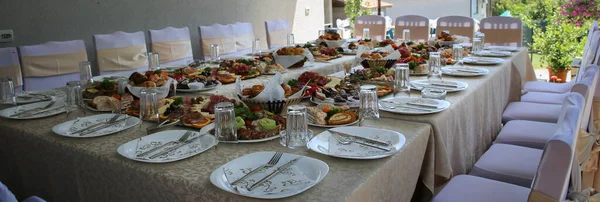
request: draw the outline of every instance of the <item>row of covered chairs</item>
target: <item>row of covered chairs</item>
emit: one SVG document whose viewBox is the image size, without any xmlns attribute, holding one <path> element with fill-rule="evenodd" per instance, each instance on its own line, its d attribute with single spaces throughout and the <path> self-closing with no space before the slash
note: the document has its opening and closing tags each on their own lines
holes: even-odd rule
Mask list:
<svg viewBox="0 0 600 202">
<path fill-rule="evenodd" d="M 16 92 L 57 88 L 65 85 L 66 81 L 79 80 L 79 62 L 88 61 L 84 40 L 71 40 L 73 41 L 49 42 L 43 44 L 15 47 L 0 48 L 0 77 L 12 77 Z M 147 48 L 144 31 L 129 33 L 119 31 L 109 34 L 98 34 L 93 36 L 94 46 L 96 50 L 96 60 L 100 74 L 111 74 L 119 72 L 126 72 L 145 71 L 148 65 Z M 210 44 L 218 44 L 221 55 L 238 55 L 251 53 L 252 42 L 255 37 L 250 23 L 236 23 L 224 25 L 216 24 L 209 26 L 199 26 L 201 53 L 206 56 L 210 55 Z M 186 64 L 194 59 L 190 37 L 190 33 L 188 27 L 180 28 L 167 27 L 161 30 L 149 30 L 151 51 L 158 53 L 161 65 L 177 65 Z M 287 35 L 290 31 L 288 20 L 274 20 L 265 22 L 268 44 L 270 48 L 276 48 L 287 44 Z"/>
<path fill-rule="evenodd" d="M 491 45 L 522 46 L 522 21 L 517 18 L 498 16 L 492 16 L 481 20 L 479 27 L 479 31 L 486 34 L 485 43 Z M 430 20 L 426 17 L 418 15 L 405 15 L 396 18 L 395 23 L 395 32 L 394 36 L 397 40 L 402 38 L 402 32 L 406 29 L 410 30 L 410 34 L 411 40 L 418 41 L 428 41 L 430 34 Z M 436 35 L 438 35 L 443 31 L 448 31 L 452 34 L 463 36 L 471 38 L 474 34 L 476 30 L 476 23 L 471 17 L 457 16 L 447 16 L 438 18 L 436 26 Z M 364 28 L 369 28 L 371 38 L 379 40 L 385 39 L 385 18 L 377 15 L 370 15 L 366 16 L 360 16 L 355 19 L 355 37 L 362 38 Z"/>
</svg>

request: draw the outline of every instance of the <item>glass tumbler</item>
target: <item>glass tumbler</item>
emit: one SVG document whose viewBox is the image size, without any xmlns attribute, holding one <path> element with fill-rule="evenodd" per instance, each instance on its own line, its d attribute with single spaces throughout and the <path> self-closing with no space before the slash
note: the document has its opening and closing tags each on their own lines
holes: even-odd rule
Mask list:
<svg viewBox="0 0 600 202">
<path fill-rule="evenodd" d="M 93 81 L 92 75 L 91 66 L 89 61 L 83 61 L 79 63 L 80 79 L 80 85 L 82 86 L 86 86 L 93 85 L 94 79 Z"/>
<path fill-rule="evenodd" d="M 318 31 L 318 35 L 317 39 L 322 36 L 326 34 L 326 30 L 320 30 Z"/>
<path fill-rule="evenodd" d="M 217 44 L 212 44 L 211 43 L 210 48 L 211 61 L 215 62 L 220 61 L 219 45 Z"/>
<path fill-rule="evenodd" d="M 409 42 L 410 40 L 410 29 L 404 29 L 403 31 L 403 35 L 402 35 L 404 43 L 405 42 Z"/>
<path fill-rule="evenodd" d="M 482 50 L 484 45 L 485 47 L 485 34 L 481 32 L 476 32 L 474 37 L 475 38 L 473 39 L 478 38 L 481 40 L 482 46 Z"/>
<path fill-rule="evenodd" d="M 395 68 L 394 75 L 394 97 L 396 97 L 398 93 L 403 92 L 407 92 L 409 97 L 410 97 L 410 73 L 408 64 L 397 64 Z"/>
<path fill-rule="evenodd" d="M 363 31 L 363 39 L 370 39 L 370 32 L 369 28 L 364 28 Z"/>
<path fill-rule="evenodd" d="M 215 119 L 215 134 L 217 142 L 223 142 L 238 143 L 238 137 L 236 127 L 235 114 L 234 107 L 233 103 L 229 102 L 222 102 L 214 105 Z"/>
<path fill-rule="evenodd" d="M 17 105 L 16 99 L 16 95 L 14 87 L 14 83 L 11 77 L 6 77 L 4 78 L 0 78 L 0 87 L 2 103 L 5 104 Z"/>
<path fill-rule="evenodd" d="M 440 100 L 444 100 L 446 96 L 447 92 L 447 91 L 443 89 L 431 88 L 425 88 L 421 91 L 422 97 L 423 98 L 436 99 Z"/>
<path fill-rule="evenodd" d="M 260 55 L 261 52 L 260 47 L 260 39 L 253 39 L 252 46 L 252 55 Z"/>
<path fill-rule="evenodd" d="M 287 113 L 286 130 L 282 133 L 281 137 L 280 144 L 291 149 L 307 149 L 307 144 L 310 140 L 312 136 L 312 131 L 308 130 L 307 117 L 307 108 L 302 105 L 292 105 L 287 108 Z"/>
<path fill-rule="evenodd" d="M 456 62 L 457 62 L 462 65 L 463 51 L 463 47 L 461 45 L 455 44 L 452 48 L 452 59 Z"/>
<path fill-rule="evenodd" d="M 362 126 L 364 120 L 370 119 L 373 120 L 379 120 L 379 109 L 378 102 L 377 87 L 373 85 L 364 85 L 360 87 L 359 97 L 360 99 L 360 108 L 359 117 L 360 121 L 359 125 Z"/>
<path fill-rule="evenodd" d="M 474 50 L 472 50 L 475 55 L 480 55 L 480 54 L 482 50 L 483 46 L 482 42 L 480 38 L 474 38 L 473 40 L 472 49 Z"/>
<path fill-rule="evenodd" d="M 140 119 L 150 121 L 159 122 L 159 112 L 157 92 L 156 90 L 149 88 L 145 88 L 141 90 L 140 95 L 139 110 L 140 108 L 139 117 Z"/>
<path fill-rule="evenodd" d="M 159 54 L 154 52 L 149 52 L 148 54 L 148 58 L 149 66 L 148 64 L 149 71 L 155 71 L 159 69 L 160 69 L 159 58 Z"/>
<path fill-rule="evenodd" d="M 295 44 L 294 38 L 294 34 L 287 34 L 287 46 L 294 46 Z"/>
<path fill-rule="evenodd" d="M 67 121 L 71 119 L 72 112 L 76 111 L 79 107 L 84 107 L 85 103 L 82 96 L 82 89 L 80 83 L 80 81 L 71 81 L 67 82 L 66 90 L 66 94 L 65 107 Z M 86 116 L 85 110 L 81 110 L 83 114 L 83 116 Z"/>
<path fill-rule="evenodd" d="M 430 52 L 429 58 L 429 68 L 430 72 L 428 78 L 429 80 L 431 77 L 435 77 L 441 79 L 442 79 L 441 62 L 440 52 Z"/>
</svg>

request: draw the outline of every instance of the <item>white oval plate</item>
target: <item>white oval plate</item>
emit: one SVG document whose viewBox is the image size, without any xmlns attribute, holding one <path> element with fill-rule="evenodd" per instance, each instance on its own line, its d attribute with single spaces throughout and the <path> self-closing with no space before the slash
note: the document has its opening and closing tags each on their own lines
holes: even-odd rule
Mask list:
<svg viewBox="0 0 600 202">
<path fill-rule="evenodd" d="M 333 128 L 346 126 L 350 126 L 355 124 L 359 122 L 358 118 L 357 120 L 351 123 L 339 125 L 322 125 L 313 123 L 309 121 L 308 122 L 307 124 L 311 126 L 326 128 Z"/>
<path fill-rule="evenodd" d="M 136 117 L 129 116 L 125 123 L 124 127 L 114 128 L 106 128 L 84 136 L 69 134 L 67 133 L 77 119 L 68 121 L 57 125 L 52 128 L 52 131 L 57 134 L 63 136 L 77 138 L 85 138 L 98 137 L 116 133 L 126 130 L 140 123 L 142 121 Z M 115 114 L 99 114 L 95 115 L 84 117 L 90 121 L 89 125 L 107 121 L 111 119 Z M 123 116 L 118 119 L 122 119 L 126 116 L 122 115 Z"/>
<path fill-rule="evenodd" d="M 219 81 L 215 81 L 217 82 L 217 85 L 209 86 L 210 87 L 205 87 L 201 89 L 181 89 L 177 88 L 177 92 L 187 92 L 185 93 L 199 92 L 211 90 L 215 89 L 221 86 L 223 84 Z"/>
<path fill-rule="evenodd" d="M 350 126 L 348 127 L 340 127 L 332 129 L 331 130 L 340 132 L 356 136 L 359 136 L 374 139 L 379 139 L 384 136 L 387 138 L 393 147 L 391 151 L 387 152 L 373 148 L 365 151 L 380 151 L 376 153 L 361 155 L 345 155 L 343 151 L 330 151 L 330 144 L 338 144 L 338 143 L 327 130 L 322 132 L 313 138 L 311 140 L 308 144 L 309 149 L 322 154 L 341 158 L 354 159 L 376 159 L 388 157 L 396 153 L 404 146 L 406 139 L 404 135 L 398 132 L 384 129 L 365 127 Z M 356 143 L 352 143 L 349 145 L 356 145 Z M 360 148 L 364 148 L 366 146 L 360 146 Z M 342 146 L 338 148 L 345 148 Z"/>
<path fill-rule="evenodd" d="M 457 76 L 464 77 L 480 76 L 485 75 L 489 73 L 489 70 L 488 70 L 484 68 L 470 67 L 471 68 L 457 67 L 448 67 L 446 68 L 442 68 L 442 71 L 443 75 Z M 474 73 L 461 71 L 461 70 L 470 71 L 476 71 L 479 73 Z"/>
<path fill-rule="evenodd" d="M 472 57 L 467 57 L 462 59 L 465 64 L 484 65 L 492 65 L 501 64 L 505 61 L 503 59 L 497 58 L 490 58 Z"/>
<path fill-rule="evenodd" d="M 293 196 L 301 193 L 309 189 L 323 180 L 328 173 L 329 169 L 328 165 L 322 161 L 314 158 L 303 156 L 296 162 L 293 165 L 309 179 L 313 181 L 310 185 L 301 189 L 278 193 L 257 193 L 261 186 L 260 186 L 252 192 L 244 194 L 240 193 L 229 184 L 232 183 L 228 180 L 224 172 L 225 168 L 230 167 L 235 167 L 256 168 L 266 163 L 271 159 L 275 152 L 258 152 L 254 153 L 248 154 L 233 160 L 219 167 L 212 172 L 210 176 L 210 180 L 212 184 L 221 189 L 228 192 L 239 195 L 253 198 L 266 199 L 278 199 Z M 292 160 L 301 156 L 294 154 L 284 153 L 275 167 L 279 167 Z M 266 174 L 258 172 L 256 175 L 261 174 L 266 176 Z"/>
<path fill-rule="evenodd" d="M 456 92 L 464 90 L 468 88 L 468 84 L 464 82 L 460 81 L 450 80 L 432 80 L 423 79 L 423 80 L 410 81 L 411 89 L 415 90 L 420 91 L 425 87 L 430 88 L 447 90 L 445 91 L 449 92 Z M 456 84 L 458 87 L 456 88 L 440 86 L 427 85 L 431 83 L 431 82 L 442 83 Z"/>
<path fill-rule="evenodd" d="M 203 136 L 189 144 L 163 155 L 153 159 L 145 158 L 137 158 L 136 155 L 144 152 L 163 144 L 173 141 L 177 141 L 188 130 L 169 130 L 167 131 L 163 131 L 139 138 L 133 140 L 121 145 L 117 148 L 117 152 L 122 156 L 131 160 L 149 163 L 165 163 L 177 161 L 191 157 L 201 153 L 211 148 L 215 145 L 215 140 L 214 136 L 208 134 Z M 191 139 L 204 133 L 195 132 L 187 139 Z M 164 149 L 159 149 L 156 153 L 160 151 L 164 151 Z M 165 149 L 170 147 L 168 145 Z"/>
<path fill-rule="evenodd" d="M 60 101 L 58 100 L 49 108 L 55 108 L 55 110 L 52 110 L 42 113 L 26 117 L 9 117 L 10 115 L 26 110 L 44 107 L 51 101 L 47 101 L 34 103 L 25 105 L 17 106 L 5 109 L 0 111 L 0 116 L 6 118 L 10 119 L 23 120 L 43 118 L 53 116 L 65 112 L 65 110 L 64 105 L 65 105 L 64 101 Z M 18 109 L 19 111 L 16 110 Z"/>
<path fill-rule="evenodd" d="M 52 98 L 45 98 L 42 96 L 37 95 L 35 96 L 31 95 L 27 95 L 30 93 L 45 94 L 43 95 L 53 96 L 57 98 L 60 97 L 64 97 L 65 95 L 64 91 L 58 90 L 51 90 L 47 91 L 24 91 L 16 95 L 16 98 L 17 104 L 28 104 L 37 102 L 46 101 L 50 100 Z M 13 104 L 10 102 L 5 102 L 1 104 Z"/>
<path fill-rule="evenodd" d="M 380 110 L 399 114 L 420 115 L 438 113 L 445 110 L 450 107 L 451 103 L 447 101 L 443 100 L 438 100 L 425 98 L 395 97 L 391 97 L 393 98 L 388 98 L 380 100 L 380 102 L 384 102 L 384 104 L 378 104 L 381 106 Z M 419 106 L 415 106 L 409 105 L 410 108 L 405 107 L 401 107 L 398 105 L 403 105 L 409 102 L 413 102 L 426 104 L 431 105 L 435 105 L 439 108 L 428 110 L 430 109 L 424 110 L 420 110 L 415 108 L 420 108 Z M 391 106 L 395 107 L 393 110 Z"/>
<path fill-rule="evenodd" d="M 238 140 L 238 143 L 253 143 L 264 142 L 279 138 L 280 136 L 278 133 L 277 135 L 270 137 L 262 139 L 254 140 Z M 200 133 L 207 133 L 212 129 L 214 128 L 215 124 L 213 123 L 210 124 L 205 126 L 200 130 Z M 225 143 L 229 143 L 227 142 L 222 142 Z"/>
</svg>

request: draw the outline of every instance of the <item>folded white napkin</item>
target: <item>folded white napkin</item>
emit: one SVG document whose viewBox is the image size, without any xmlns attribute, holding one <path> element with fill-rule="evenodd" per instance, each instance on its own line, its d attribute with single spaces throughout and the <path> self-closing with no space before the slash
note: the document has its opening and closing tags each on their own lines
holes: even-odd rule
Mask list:
<svg viewBox="0 0 600 202">
<path fill-rule="evenodd" d="M 188 144 L 175 150 L 157 157 L 153 160 L 159 159 L 157 160 L 166 161 L 176 159 L 196 154 L 204 150 L 206 148 L 202 146 L 201 137 Z M 172 141 L 177 141 L 181 136 L 173 136 L 173 138 L 171 139 L 155 140 L 157 139 L 149 140 L 142 138 L 138 140 L 137 147 L 135 156 L 136 155 L 140 154 L 157 147 Z M 149 159 L 149 157 L 164 150 L 160 149 L 159 151 L 150 154 L 138 159 Z M 201 134 L 195 131 L 188 139 L 188 140 L 196 137 Z M 172 146 L 167 146 L 163 148 L 166 149 Z"/>
<path fill-rule="evenodd" d="M 277 169 L 277 167 L 273 167 L 260 170 L 252 175 L 234 185 L 233 188 L 242 194 L 248 195 L 249 194 L 257 195 L 272 194 L 279 194 L 295 192 L 306 188 L 306 187 L 314 185 L 316 182 L 310 179 L 296 166 L 292 165 L 273 177 L 251 191 L 247 189 Z M 230 165 L 223 168 L 226 177 L 229 182 L 233 182 L 242 177 L 254 169 L 262 165 L 258 163 L 254 165 Z M 279 165 L 283 165 L 281 161 Z"/>
</svg>

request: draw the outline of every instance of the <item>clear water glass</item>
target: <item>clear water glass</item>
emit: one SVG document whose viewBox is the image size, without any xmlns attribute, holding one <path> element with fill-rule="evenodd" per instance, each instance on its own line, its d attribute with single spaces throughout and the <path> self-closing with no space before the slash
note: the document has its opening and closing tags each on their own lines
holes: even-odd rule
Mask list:
<svg viewBox="0 0 600 202">
<path fill-rule="evenodd" d="M 374 85 L 364 85 L 360 87 L 359 97 L 360 99 L 360 109 L 359 116 L 360 122 L 361 127 L 364 120 L 379 120 L 380 115 L 379 114 L 378 98 L 377 91 L 377 87 Z"/>
<path fill-rule="evenodd" d="M 155 89 L 149 88 L 145 88 L 141 90 L 140 95 L 139 110 L 140 108 L 139 117 L 140 119 L 148 121 L 159 122 L 159 112 L 158 99 L 157 92 Z"/>
<path fill-rule="evenodd" d="M 446 96 L 447 92 L 447 91 L 443 89 L 431 88 L 423 88 L 421 92 L 422 98 L 436 99 L 440 100 L 444 100 Z"/>
<path fill-rule="evenodd" d="M 462 65 L 463 51 L 463 47 L 461 45 L 455 44 L 452 48 L 452 59 Z"/>
<path fill-rule="evenodd" d="M 159 54 L 154 52 L 149 52 L 148 54 L 149 66 L 148 64 L 149 71 L 155 71 L 160 69 Z"/>
<path fill-rule="evenodd" d="M 210 47 L 210 51 L 211 61 L 215 62 L 220 61 L 219 45 L 217 44 L 211 44 Z"/>
<path fill-rule="evenodd" d="M 83 92 L 80 83 L 80 81 L 71 81 L 67 82 L 66 90 L 65 107 L 67 121 L 71 119 L 72 112 L 76 111 L 79 107 L 84 107 L 85 103 L 82 96 Z M 87 116 L 85 110 L 80 110 L 83 112 L 83 116 Z"/>
<path fill-rule="evenodd" d="M 236 128 L 235 113 L 235 109 L 233 103 L 229 102 L 222 102 L 214 105 L 215 119 L 215 134 L 216 140 L 220 142 L 224 142 L 237 143 L 238 141 L 238 137 Z"/>
<path fill-rule="evenodd" d="M 16 99 L 16 95 L 14 87 L 14 83 L 11 77 L 6 77 L 4 78 L 0 78 L 0 87 L 2 103 L 5 104 L 17 105 Z"/>
<path fill-rule="evenodd" d="M 429 72 L 428 79 L 430 79 L 432 77 L 442 79 L 441 63 L 441 59 L 440 52 L 430 52 L 429 55 Z"/>
<path fill-rule="evenodd" d="M 405 42 L 409 42 L 411 40 L 410 37 L 410 29 L 404 29 L 402 35 L 404 43 Z"/>
<path fill-rule="evenodd" d="M 93 81 L 92 74 L 91 65 L 89 61 L 83 61 L 79 63 L 80 79 L 80 85 L 82 86 L 86 86 L 93 85 L 94 79 Z"/>
<path fill-rule="evenodd" d="M 485 34 L 481 32 L 477 32 L 476 31 L 475 36 L 474 38 L 478 38 L 480 39 L 482 44 L 482 49 L 484 45 L 485 47 Z"/>
<path fill-rule="evenodd" d="M 370 36 L 370 32 L 369 28 L 364 28 L 363 31 L 363 39 L 368 39 L 372 38 Z"/>
<path fill-rule="evenodd" d="M 480 55 L 480 54 L 482 50 L 483 46 L 482 42 L 480 38 L 475 38 L 474 37 L 472 46 L 473 52 L 476 55 Z"/>
<path fill-rule="evenodd" d="M 294 38 L 294 34 L 287 34 L 287 46 L 294 46 L 295 44 Z"/>
<path fill-rule="evenodd" d="M 310 140 L 312 136 L 312 131 L 308 130 L 307 113 L 307 108 L 302 105 L 292 105 L 287 108 L 287 114 L 286 131 L 282 132 L 281 137 L 280 144 L 291 149 L 307 149 L 307 144 Z"/>
<path fill-rule="evenodd" d="M 318 35 L 317 40 L 318 38 L 318 37 L 322 36 L 326 34 L 326 30 L 318 30 Z"/>
<path fill-rule="evenodd" d="M 253 39 L 252 46 L 252 55 L 260 55 L 261 52 L 260 47 L 260 39 Z"/>
<path fill-rule="evenodd" d="M 395 68 L 394 75 L 394 97 L 396 97 L 398 93 L 403 92 L 407 92 L 409 97 L 410 97 L 410 72 L 408 64 L 397 64 Z"/>
</svg>

